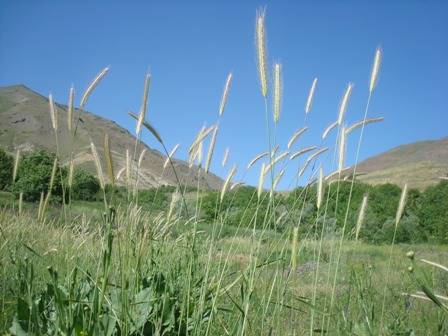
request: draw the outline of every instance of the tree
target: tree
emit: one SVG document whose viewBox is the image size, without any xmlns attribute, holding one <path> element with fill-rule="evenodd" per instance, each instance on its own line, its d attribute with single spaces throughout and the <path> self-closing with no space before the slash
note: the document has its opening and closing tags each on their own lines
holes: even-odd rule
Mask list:
<svg viewBox="0 0 448 336">
<path fill-rule="evenodd" d="M 40 150 L 27 154 L 22 158 L 18 167 L 17 177 L 12 190 L 15 195 L 17 195 L 22 192 L 26 201 L 38 201 L 42 192 L 47 193 L 51 177 L 55 155 L 44 150 Z M 61 178 L 60 180 L 61 169 L 58 167 L 52 191 L 52 195 L 57 197 L 62 195 Z"/>
<path fill-rule="evenodd" d="M 427 188 L 423 193 L 419 211 L 418 214 L 423 230 L 429 235 L 432 240 L 442 243 L 448 243 L 448 181 L 442 181 L 438 184 Z"/>
<path fill-rule="evenodd" d="M 82 200 L 91 201 L 96 199 L 97 194 L 100 189 L 100 185 L 98 179 L 94 176 L 83 169 L 77 168 L 74 173 L 73 179 L 72 194 L 72 198 L 76 200 Z"/>
<path fill-rule="evenodd" d="M 10 186 L 12 182 L 13 162 L 13 157 L 5 152 L 1 147 L 0 150 L 0 190 L 7 190 Z"/>
</svg>

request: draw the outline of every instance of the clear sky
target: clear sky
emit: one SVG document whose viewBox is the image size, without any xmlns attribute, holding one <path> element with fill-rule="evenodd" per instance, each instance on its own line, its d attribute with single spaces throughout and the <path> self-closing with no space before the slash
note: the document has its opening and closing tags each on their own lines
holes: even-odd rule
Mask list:
<svg viewBox="0 0 448 336">
<path fill-rule="evenodd" d="M 147 118 L 160 132 L 170 148 L 179 142 L 182 147 L 177 157 L 186 159 L 186 149 L 204 122 L 209 125 L 215 122 L 225 79 L 230 70 L 234 77 L 218 140 L 212 170 L 223 177 L 234 162 L 239 165 L 241 176 L 247 162 L 257 153 L 267 149 L 264 109 L 258 81 L 254 43 L 255 16 L 257 8 L 265 5 L 269 65 L 278 60 L 283 66 L 283 104 L 276 140 L 284 149 L 290 135 L 304 123 L 304 106 L 313 77 L 319 78 L 312 110 L 307 121 L 310 128 L 294 149 L 307 145 L 322 145 L 320 138 L 323 129 L 337 118 L 339 103 L 348 81 L 355 85 L 347 113 L 347 123 L 361 119 L 368 93 L 367 87 L 375 48 L 381 45 L 384 55 L 378 85 L 372 100 L 370 116 L 384 116 L 385 122 L 367 127 L 360 155 L 365 158 L 404 143 L 448 136 L 448 1 L 281 1 L 90 1 L 2 0 L 0 6 L 0 85 L 24 84 L 44 95 L 52 92 L 59 102 L 65 102 L 72 82 L 80 96 L 91 79 L 105 66 L 110 66 L 111 71 L 94 93 L 88 104 L 88 110 L 114 121 L 133 131 L 134 123 L 127 115 L 128 110 L 139 110 L 145 72 L 151 71 L 152 80 Z M 349 139 L 347 163 L 351 165 L 359 131 Z M 220 162 L 225 147 L 230 147 L 229 165 L 221 169 Z M 245 176 L 249 183 L 256 184 L 258 167 Z M 152 138 L 145 134 L 144 139 L 151 147 L 159 148 Z M 331 169 L 330 153 L 324 160 L 327 174 Z M 287 188 L 292 178 L 290 173 L 280 187 Z M 334 143 L 334 136 L 327 143 Z"/>
</svg>

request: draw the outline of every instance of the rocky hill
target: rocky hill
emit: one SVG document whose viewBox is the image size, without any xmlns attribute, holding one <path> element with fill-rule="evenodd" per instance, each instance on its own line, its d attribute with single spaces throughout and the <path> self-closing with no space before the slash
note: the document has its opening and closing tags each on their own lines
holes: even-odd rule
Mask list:
<svg viewBox="0 0 448 336">
<path fill-rule="evenodd" d="M 50 118 L 48 99 L 23 85 L 0 87 L 0 145 L 8 151 L 13 152 L 17 149 L 28 151 L 38 149 L 45 149 L 56 153 L 55 137 Z M 85 111 L 81 111 L 78 131 L 75 143 L 75 153 L 76 163 L 93 172 L 94 168 L 89 146 L 91 138 L 95 144 L 103 161 L 103 141 L 105 132 L 109 135 L 115 172 L 126 165 L 126 149 L 133 153 L 135 142 L 135 136 L 114 122 Z M 138 153 L 145 147 L 147 151 L 139 173 L 140 187 L 152 187 L 160 185 L 176 185 L 175 175 L 171 167 L 162 168 L 166 157 L 156 150 L 149 148 L 146 144 L 141 144 Z M 59 151 L 66 164 L 70 153 L 71 143 L 67 123 L 67 106 L 57 103 L 59 128 L 58 133 Z M 194 166 L 190 169 L 184 161 L 174 159 L 174 164 L 182 183 L 188 186 L 198 186 L 198 168 Z M 205 174 L 201 171 L 199 184 L 205 188 L 216 189 L 221 188 L 222 180 L 214 174 Z M 76 110 L 75 115 L 80 111 Z"/>
</svg>

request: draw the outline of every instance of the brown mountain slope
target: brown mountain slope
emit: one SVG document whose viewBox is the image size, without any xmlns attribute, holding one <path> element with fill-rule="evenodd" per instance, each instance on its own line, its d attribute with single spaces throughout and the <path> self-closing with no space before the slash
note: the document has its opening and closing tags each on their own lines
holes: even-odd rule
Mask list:
<svg viewBox="0 0 448 336">
<path fill-rule="evenodd" d="M 392 183 L 400 185 L 407 183 L 411 187 L 422 189 L 440 182 L 440 177 L 448 175 L 448 138 L 444 138 L 439 140 L 423 141 L 399 146 L 379 155 L 370 158 L 360 163 L 357 170 L 361 173 L 359 179 L 370 184 L 375 184 Z"/>
<path fill-rule="evenodd" d="M 56 152 L 55 138 L 50 119 L 48 99 L 22 85 L 0 87 L 0 145 L 12 152 L 19 148 L 23 150 L 44 149 Z M 79 124 L 75 145 L 76 162 L 94 173 L 94 168 L 89 146 L 91 138 L 95 144 L 103 161 L 103 141 L 105 132 L 109 135 L 112 151 L 115 173 L 125 166 L 126 158 L 126 149 L 133 153 L 136 138 L 129 132 L 112 121 L 100 117 L 82 110 L 80 117 L 83 120 Z M 145 147 L 147 151 L 139 173 L 140 187 L 148 187 L 162 185 L 177 185 L 174 173 L 170 165 L 164 171 L 163 166 L 166 157 L 158 151 L 150 148 L 144 144 L 140 144 L 139 152 Z M 67 124 L 67 107 L 57 103 L 59 131 L 58 129 L 59 148 L 62 158 L 67 160 L 71 147 Z M 180 160 L 174 160 L 174 164 L 182 183 L 189 186 L 197 186 L 198 180 L 198 172 L 197 167 L 189 168 L 187 164 Z M 223 181 L 215 175 L 201 173 L 200 183 L 204 188 L 219 189 Z"/>
</svg>

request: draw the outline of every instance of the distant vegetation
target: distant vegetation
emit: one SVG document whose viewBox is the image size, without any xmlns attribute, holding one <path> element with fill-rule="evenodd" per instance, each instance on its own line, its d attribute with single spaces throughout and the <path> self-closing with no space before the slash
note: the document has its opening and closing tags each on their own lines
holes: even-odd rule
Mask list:
<svg viewBox="0 0 448 336">
<path fill-rule="evenodd" d="M 278 225 L 273 223 L 271 229 L 282 232 L 295 226 L 300 221 L 299 230 L 300 234 L 307 234 L 309 238 L 316 239 L 321 231 L 323 222 L 325 221 L 329 235 L 339 231 L 344 220 L 347 204 L 351 204 L 347 224 L 348 238 L 354 238 L 358 213 L 364 195 L 368 195 L 368 203 L 364 220 L 364 224 L 359 236 L 361 240 L 371 243 L 381 244 L 391 242 L 393 237 L 395 215 L 402 190 L 397 185 L 389 184 L 372 186 L 358 181 L 354 183 L 350 203 L 349 201 L 351 182 L 341 181 L 337 190 L 332 184 L 325 187 L 324 193 L 330 193 L 325 205 L 326 209 L 325 216 L 318 214 L 316 204 L 316 186 L 300 187 L 290 192 L 277 193 L 275 198 L 276 206 L 275 217 L 282 219 Z M 448 243 L 448 228 L 445 221 L 448 216 L 448 192 L 448 181 L 442 181 L 435 186 L 430 186 L 422 192 L 416 189 L 410 189 L 403 217 L 395 238 L 397 243 Z M 0 166 L 4 167 L 0 179 L 1 190 L 13 192 L 16 198 L 22 192 L 26 201 L 35 202 L 39 201 L 41 193 L 45 193 L 49 186 L 55 155 L 42 150 L 26 154 L 21 160 L 18 170 L 16 180 L 11 187 L 14 159 L 0 148 Z M 263 217 L 269 205 L 269 195 L 266 191 L 259 201 L 257 197 L 257 189 L 249 186 L 241 186 L 226 194 L 220 207 L 216 207 L 216 201 L 219 196 L 219 191 L 202 191 L 202 202 L 201 215 L 207 222 L 211 222 L 218 216 L 226 216 L 227 224 L 238 227 L 246 225 L 250 227 L 254 217 L 259 216 L 255 223 L 263 223 Z M 103 195 L 100 191 L 100 185 L 97 178 L 82 168 L 75 168 L 72 191 L 72 200 L 91 201 L 103 201 Z M 138 198 L 141 205 L 147 209 L 162 210 L 169 205 L 172 193 L 177 189 L 171 186 L 163 186 L 158 188 L 142 189 L 138 190 Z M 129 197 L 127 187 L 106 185 L 106 197 L 112 197 L 118 202 L 125 202 Z M 52 202 L 62 202 L 62 190 L 60 180 L 55 180 L 52 192 Z M 58 166 L 64 178 L 67 174 L 67 168 Z M 195 188 L 188 188 L 189 192 L 194 192 Z"/>
</svg>

